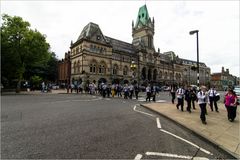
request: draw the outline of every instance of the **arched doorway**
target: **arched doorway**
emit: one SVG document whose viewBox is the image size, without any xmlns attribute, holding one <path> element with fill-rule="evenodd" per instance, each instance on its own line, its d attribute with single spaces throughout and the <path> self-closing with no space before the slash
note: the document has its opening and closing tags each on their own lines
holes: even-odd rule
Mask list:
<svg viewBox="0 0 240 160">
<path fill-rule="evenodd" d="M 152 72 L 150 68 L 148 70 L 148 80 L 151 81 L 152 77 L 152 73 L 150 72 Z"/>
<path fill-rule="evenodd" d="M 153 74 L 153 80 L 156 81 L 157 79 L 157 69 L 154 69 Z"/>
<path fill-rule="evenodd" d="M 108 81 L 104 78 L 100 78 L 98 81 L 98 84 L 105 83 Z"/>
<path fill-rule="evenodd" d="M 142 80 L 146 80 L 146 69 L 145 66 L 142 70 Z"/>
</svg>

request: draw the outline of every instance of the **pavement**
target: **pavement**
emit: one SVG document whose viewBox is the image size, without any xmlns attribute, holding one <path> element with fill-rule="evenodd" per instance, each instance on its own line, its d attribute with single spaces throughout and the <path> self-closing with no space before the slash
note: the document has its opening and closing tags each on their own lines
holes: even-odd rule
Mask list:
<svg viewBox="0 0 240 160">
<path fill-rule="evenodd" d="M 239 134 L 240 130 L 239 119 L 239 106 L 237 110 L 237 114 L 236 118 L 234 122 L 229 122 L 227 119 L 227 111 L 223 103 L 218 103 L 219 112 L 211 111 L 209 106 L 207 107 L 208 113 L 206 116 L 207 125 L 202 124 L 200 118 L 200 108 L 196 104 L 196 110 L 192 110 L 192 113 L 188 113 L 185 108 L 184 113 L 176 108 L 176 104 L 173 104 L 169 102 L 164 103 L 154 103 L 142 104 L 142 106 L 147 108 L 158 113 L 163 116 L 168 118 L 189 129 L 195 133 L 208 140 L 214 144 L 228 152 L 234 156 L 239 159 L 240 157 L 240 138 Z M 186 108 L 186 104 L 184 107 Z"/>
<path fill-rule="evenodd" d="M 207 125 L 202 125 L 200 118 L 200 109 L 196 103 L 196 110 L 192 110 L 192 113 L 187 113 L 186 109 L 182 112 L 176 109 L 176 104 L 172 104 L 169 102 L 164 102 L 162 103 L 146 103 L 142 104 L 142 106 L 156 112 L 161 115 L 187 128 L 192 131 L 196 134 L 208 140 L 219 147 L 223 149 L 235 157 L 240 158 L 240 138 L 239 132 L 240 134 L 239 115 L 239 106 L 237 110 L 237 114 L 236 118 L 234 122 L 229 122 L 227 119 L 227 112 L 225 108 L 223 103 L 218 102 L 219 112 L 211 112 L 209 106 L 207 107 L 208 113 L 206 116 Z M 59 89 L 57 90 L 52 90 L 48 93 L 43 93 L 40 91 L 32 91 L 28 92 L 23 90 L 20 94 L 58 94 L 62 94 L 67 93 L 67 89 Z M 10 92 L 5 92 L 1 95 L 16 94 L 18 93 Z M 74 91 L 73 94 L 77 94 Z M 186 108 L 186 103 L 184 107 Z"/>
</svg>

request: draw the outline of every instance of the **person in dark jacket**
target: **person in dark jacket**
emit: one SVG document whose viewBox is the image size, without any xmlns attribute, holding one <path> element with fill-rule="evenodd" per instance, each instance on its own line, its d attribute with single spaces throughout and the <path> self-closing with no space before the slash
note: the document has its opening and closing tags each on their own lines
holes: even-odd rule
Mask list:
<svg viewBox="0 0 240 160">
<path fill-rule="evenodd" d="M 188 86 L 187 90 L 185 92 L 185 99 L 187 102 L 187 108 L 186 108 L 189 113 L 191 113 L 191 105 L 192 97 L 191 90 L 191 86 Z"/>
<path fill-rule="evenodd" d="M 175 86 L 171 86 L 170 92 L 172 99 L 172 103 L 173 105 L 176 97 L 176 90 Z"/>
</svg>

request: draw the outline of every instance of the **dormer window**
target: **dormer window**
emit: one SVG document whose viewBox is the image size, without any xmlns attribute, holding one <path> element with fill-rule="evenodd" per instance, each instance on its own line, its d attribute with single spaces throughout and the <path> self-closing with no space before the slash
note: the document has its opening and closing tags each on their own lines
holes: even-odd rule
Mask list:
<svg viewBox="0 0 240 160">
<path fill-rule="evenodd" d="M 98 34 L 97 39 L 98 40 L 102 39 L 101 38 Z"/>
</svg>

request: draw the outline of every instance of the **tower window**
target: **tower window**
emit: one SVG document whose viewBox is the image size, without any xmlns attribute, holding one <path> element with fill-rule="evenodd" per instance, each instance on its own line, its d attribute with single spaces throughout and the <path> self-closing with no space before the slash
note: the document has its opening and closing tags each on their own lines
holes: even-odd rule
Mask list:
<svg viewBox="0 0 240 160">
<path fill-rule="evenodd" d="M 139 14 L 138 18 L 140 19 L 141 17 Z"/>
<path fill-rule="evenodd" d="M 142 17 L 144 17 L 144 13 L 142 13 Z"/>
</svg>

